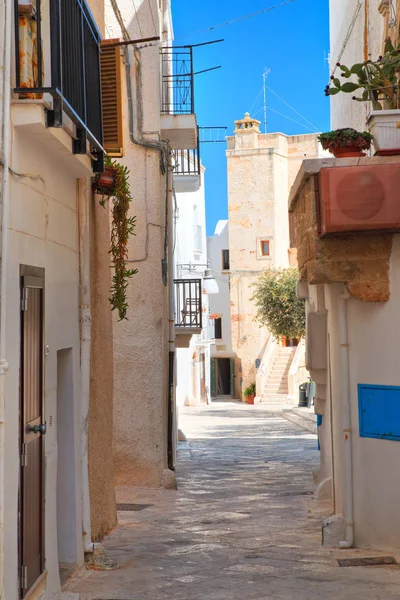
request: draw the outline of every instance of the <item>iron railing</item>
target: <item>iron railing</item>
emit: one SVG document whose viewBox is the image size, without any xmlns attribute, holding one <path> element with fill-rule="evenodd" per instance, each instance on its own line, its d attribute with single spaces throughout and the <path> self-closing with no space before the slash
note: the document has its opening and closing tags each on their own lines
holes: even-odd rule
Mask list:
<svg viewBox="0 0 400 600">
<path fill-rule="evenodd" d="M 194 83 L 193 60 L 193 52 L 192 47 L 161 47 L 162 73 L 161 112 L 165 114 L 194 114 Z"/>
<path fill-rule="evenodd" d="M 73 145 L 73 153 L 86 153 L 87 138 L 99 155 L 100 164 L 104 153 L 100 77 L 100 46 L 101 36 L 94 19 L 85 0 L 50 0 L 42 5 L 42 0 L 36 0 L 36 13 L 31 18 L 35 18 L 37 35 L 32 58 L 36 75 L 33 79 L 31 88 L 21 76 L 20 35 L 20 19 L 25 18 L 19 14 L 18 0 L 14 0 L 15 11 L 16 87 L 14 91 L 22 97 L 28 97 L 32 94 L 50 93 L 53 98 L 53 109 L 47 113 L 48 126 L 61 127 L 63 110 L 71 119 L 77 127 L 77 137 Z M 43 42 L 42 12 L 43 6 L 48 7 L 48 14 L 44 15 L 43 22 L 49 22 L 48 45 Z M 51 63 L 50 85 L 44 87 L 43 80 L 46 75 L 43 71 L 43 65 Z M 50 49 L 50 62 L 44 55 L 43 48 Z"/>
<path fill-rule="evenodd" d="M 175 327 L 186 330 L 202 328 L 202 284 L 201 279 L 174 279 L 175 289 Z"/>
<path fill-rule="evenodd" d="M 174 154 L 175 156 L 175 164 L 174 175 L 200 175 L 200 158 L 198 149 L 188 149 L 184 150 L 175 150 Z"/>
</svg>

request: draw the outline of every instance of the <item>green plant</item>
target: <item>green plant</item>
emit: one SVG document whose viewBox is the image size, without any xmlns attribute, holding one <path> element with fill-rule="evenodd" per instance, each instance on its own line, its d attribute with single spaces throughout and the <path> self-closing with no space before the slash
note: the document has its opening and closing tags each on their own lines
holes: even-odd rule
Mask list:
<svg viewBox="0 0 400 600">
<path fill-rule="evenodd" d="M 340 92 L 349 93 L 353 93 L 358 90 L 363 90 L 361 97 L 353 96 L 353 100 L 361 102 L 368 101 L 372 102 L 373 110 L 392 109 L 398 109 L 400 106 L 400 44 L 395 48 L 389 38 L 385 44 L 385 49 L 384 54 L 375 61 L 369 60 L 355 64 L 350 68 L 337 62 L 337 66 L 342 72 L 340 76 L 348 80 L 353 76 L 357 76 L 357 83 L 350 81 L 342 83 L 338 77 L 331 76 L 332 84 L 326 86 L 325 91 L 326 96 L 338 94 Z"/>
<path fill-rule="evenodd" d="M 359 132 L 351 128 L 343 128 L 320 134 L 317 139 L 325 150 L 333 150 L 342 147 L 353 147 L 359 149 L 357 150 L 369 149 L 374 137 L 369 132 Z"/>
<path fill-rule="evenodd" d="M 251 396 L 255 396 L 256 394 L 256 387 L 255 383 L 251 383 L 249 386 L 244 389 L 243 394 L 246 398 L 250 397 Z"/>
<path fill-rule="evenodd" d="M 111 240 L 109 252 L 111 254 L 114 273 L 112 280 L 111 293 L 109 300 L 113 310 L 117 310 L 119 317 L 119 321 L 127 319 L 127 311 L 128 307 L 127 298 L 127 294 L 128 280 L 137 273 L 137 269 L 128 269 L 126 265 L 128 254 L 128 243 L 130 236 L 134 235 L 134 231 L 136 220 L 136 216 L 129 216 L 129 211 L 132 200 L 129 181 L 129 170 L 118 162 L 106 157 L 105 162 L 106 166 L 116 169 L 115 186 L 110 195 L 112 200 L 111 217 Z M 105 198 L 104 195 L 99 203 L 105 208 Z"/>
<path fill-rule="evenodd" d="M 255 304 L 257 308 L 256 319 L 262 326 L 267 326 L 270 331 L 276 338 L 285 337 L 296 339 L 302 339 L 305 335 L 305 305 L 304 300 L 299 299 L 296 294 L 296 290 L 298 279 L 298 270 L 294 268 L 278 270 L 271 269 L 265 270 L 251 286 L 256 289 L 251 299 Z"/>
</svg>

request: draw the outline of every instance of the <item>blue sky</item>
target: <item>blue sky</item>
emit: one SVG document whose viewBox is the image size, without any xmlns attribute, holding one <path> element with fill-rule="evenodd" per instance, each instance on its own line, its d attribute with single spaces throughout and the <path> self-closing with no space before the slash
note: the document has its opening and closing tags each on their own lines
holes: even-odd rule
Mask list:
<svg viewBox="0 0 400 600">
<path fill-rule="evenodd" d="M 196 112 L 199 126 L 228 126 L 227 135 L 231 134 L 234 127 L 233 121 L 240 118 L 253 107 L 252 114 L 257 113 L 256 118 L 263 121 L 262 98 L 259 94 L 262 87 L 262 73 L 266 67 L 272 70 L 266 82 L 269 88 L 288 103 L 320 131 L 329 131 L 329 99 L 324 96 L 324 88 L 329 78 L 328 64 L 326 60 L 329 50 L 328 0 L 298 0 L 255 17 L 202 33 L 193 32 L 279 4 L 284 0 L 247 0 L 243 2 L 228 0 L 172 0 L 175 38 L 175 45 L 192 44 L 224 38 L 222 43 L 195 49 L 195 71 L 221 65 L 222 69 L 196 76 L 195 87 Z M 225 143 L 201 145 L 202 160 L 206 168 L 206 182 L 207 235 L 212 235 L 217 220 L 227 218 L 227 207 Z M 309 125 L 272 93 L 268 90 L 268 131 L 289 134 L 309 133 L 313 132 Z M 279 115 L 274 110 L 298 122 L 293 122 Z"/>
</svg>

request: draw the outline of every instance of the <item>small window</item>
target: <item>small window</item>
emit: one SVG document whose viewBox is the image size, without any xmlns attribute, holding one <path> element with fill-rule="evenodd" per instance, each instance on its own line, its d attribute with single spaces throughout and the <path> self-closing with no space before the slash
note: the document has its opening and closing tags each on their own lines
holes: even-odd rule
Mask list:
<svg viewBox="0 0 400 600">
<path fill-rule="evenodd" d="M 261 243 L 261 255 L 264 256 L 270 256 L 270 241 L 268 240 L 261 240 L 260 245 Z"/>
<path fill-rule="evenodd" d="M 227 249 L 223 249 L 225 250 L 222 250 L 222 265 L 223 270 L 228 270 L 230 269 L 229 250 Z"/>
<path fill-rule="evenodd" d="M 215 339 L 222 339 L 222 318 L 216 318 L 214 321 L 214 325 L 215 329 L 214 330 L 215 334 Z"/>
</svg>

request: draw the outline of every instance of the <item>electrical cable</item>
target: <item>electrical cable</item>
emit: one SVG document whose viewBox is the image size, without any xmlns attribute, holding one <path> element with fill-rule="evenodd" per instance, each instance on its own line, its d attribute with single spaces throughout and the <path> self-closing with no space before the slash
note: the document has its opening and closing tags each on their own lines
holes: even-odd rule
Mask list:
<svg viewBox="0 0 400 600">
<path fill-rule="evenodd" d="M 157 36 L 158 35 L 157 30 L 155 19 L 152 7 L 152 0 L 148 0 L 148 2 L 152 19 L 154 28 L 155 35 Z"/>
<path fill-rule="evenodd" d="M 131 0 L 132 2 L 133 7 L 135 12 L 136 18 L 136 19 L 138 26 L 141 37 L 144 37 L 142 31 L 139 18 L 138 15 L 136 7 L 135 0 Z"/>
<path fill-rule="evenodd" d="M 269 107 L 268 111 L 269 110 L 301 126 L 312 131 L 314 132 L 312 133 L 318 133 L 318 130 L 313 131 L 310 127 L 285 115 L 282 113 L 281 113 L 270 107 Z"/>
<path fill-rule="evenodd" d="M 347 44 L 351 36 L 361 8 L 364 0 L 358 0 L 358 4 L 355 11 L 353 18 L 351 22 L 347 33 L 344 40 L 343 44 L 335 62 L 334 71 L 331 73 L 332 77 L 335 73 L 337 68 L 337 63 L 339 63 L 347 46 Z"/>
<path fill-rule="evenodd" d="M 299 116 L 315 130 L 315 132 L 319 132 L 319 130 L 309 121 L 300 113 L 295 109 L 286 101 L 282 98 L 268 86 L 265 87 L 280 100 L 292 110 Z"/>
<path fill-rule="evenodd" d="M 221 27 L 226 26 L 245 20 L 255 17 L 286 5 L 294 2 L 297 0 L 287 0 L 271 7 L 266 8 L 253 13 L 252 13 L 230 20 L 199 30 L 174 38 L 176 40 L 185 38 L 201 33 L 209 32 Z M 173 41 L 172 39 L 167 41 Z"/>
</svg>

